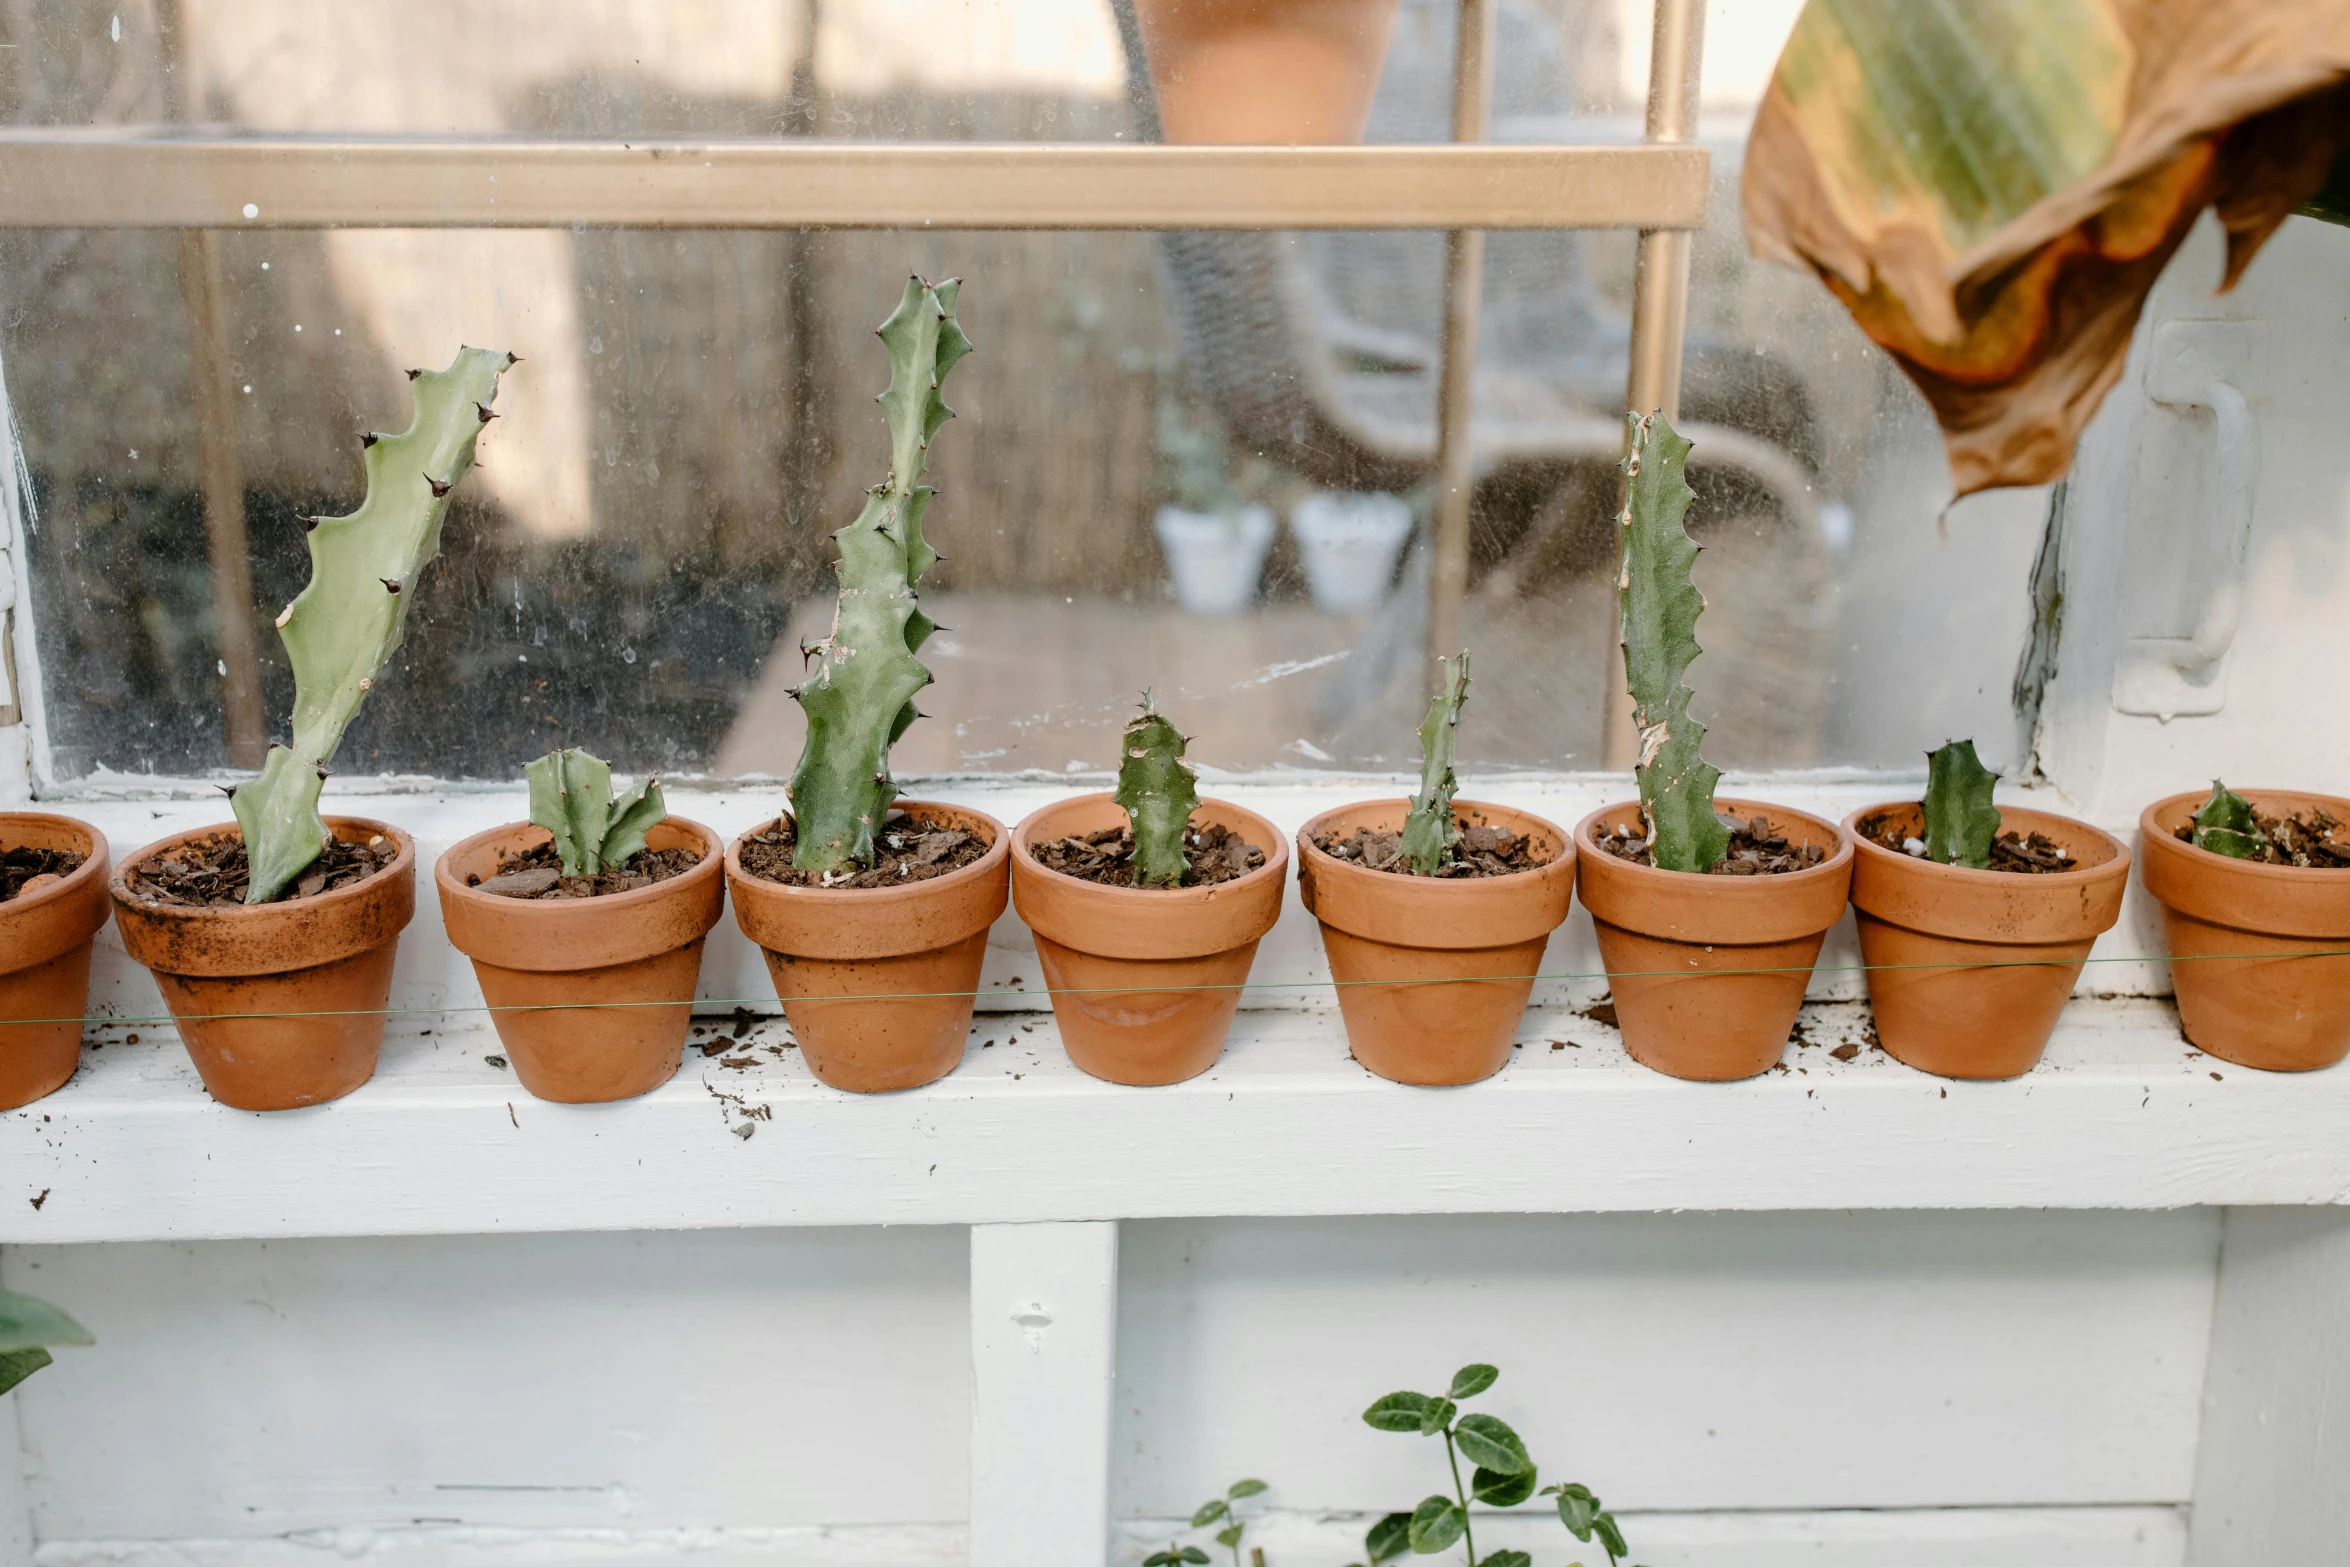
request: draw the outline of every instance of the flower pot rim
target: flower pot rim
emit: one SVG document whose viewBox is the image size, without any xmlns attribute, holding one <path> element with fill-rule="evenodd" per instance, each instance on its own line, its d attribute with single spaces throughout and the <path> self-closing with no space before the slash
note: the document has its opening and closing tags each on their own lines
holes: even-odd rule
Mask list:
<svg viewBox="0 0 2350 1567">
<path fill-rule="evenodd" d="M 2157 799 L 2143 808 L 2138 817 L 2141 844 L 2148 855 L 2171 852 L 2192 857 L 2188 862 L 2227 873 L 2288 879 L 2292 885 L 2342 885 L 2350 882 L 2350 867 L 2327 867 L 2280 865 L 2225 856 L 2177 838 L 2159 819 L 2183 804 L 2199 803 L 2209 798 L 2209 790 L 2192 790 Z M 2309 790 L 2252 787 L 2230 790 L 2256 806 L 2263 797 L 2284 797 L 2338 807 L 2341 819 L 2350 823 L 2350 799 Z"/>
<path fill-rule="evenodd" d="M 1604 819 L 1626 809 L 1638 810 L 1642 803 L 1637 797 L 1597 808 L 1580 820 L 1574 830 L 1573 841 L 1578 863 L 1603 863 L 1607 872 L 1641 879 L 1670 878 L 1676 883 L 1690 881 L 1711 885 L 1781 888 L 1807 887 L 1846 871 L 1855 857 L 1853 834 L 1833 820 L 1794 808 L 1762 801 L 1716 797 L 1717 811 L 1726 806 L 1746 806 L 1749 814 L 1781 814 L 1800 817 L 1828 829 L 1837 840 L 1837 850 L 1818 865 L 1797 871 L 1757 876 L 1716 876 L 1709 872 L 1684 872 L 1624 860 L 1599 848 L 1591 832 Z"/>
<path fill-rule="evenodd" d="M 1380 878 L 1373 886 L 1397 881 L 1427 896 L 1462 899 L 1474 895 L 1477 890 L 1494 891 L 1502 885 L 1572 873 L 1579 851 L 1572 835 L 1558 824 L 1527 810 L 1490 801 L 1456 797 L 1454 807 L 1509 812 L 1545 826 L 1560 839 L 1560 851 L 1550 859 L 1508 876 L 1451 878 L 1410 876 L 1369 868 L 1333 857 L 1311 840 L 1316 828 L 1333 816 L 1370 807 L 1397 805 L 1408 811 L 1412 799 L 1408 796 L 1353 800 L 1319 812 L 1299 828 L 1297 835 L 1301 877 L 1309 857 L 1316 874 L 1346 878 Z"/>
<path fill-rule="evenodd" d="M 370 830 L 393 841 L 398 851 L 393 860 L 359 881 L 306 897 L 286 898 L 258 905 L 202 906 L 164 904 L 137 897 L 127 889 L 129 871 L 171 849 L 197 839 L 226 833 L 241 836 L 241 826 L 235 821 L 186 830 L 155 840 L 122 859 L 107 883 L 118 911 L 140 919 L 169 923 L 225 921 L 251 922 L 295 912 L 307 914 L 322 910 L 338 910 L 378 892 L 415 865 L 415 845 L 412 836 L 395 825 L 373 818 L 329 814 L 323 817 L 331 833 L 342 827 Z"/>
<path fill-rule="evenodd" d="M 1860 820 L 1883 811 L 1922 805 L 1918 800 L 1880 802 L 1855 809 L 1844 817 L 1841 826 L 1857 857 L 1928 875 L 1951 877 L 1957 884 L 2020 890 L 2039 888 L 2053 892 L 2074 890 L 2085 883 L 2127 876 L 2132 859 L 2129 846 L 2118 837 L 2083 820 L 2031 807 L 2000 807 L 2003 819 L 2010 810 L 2061 822 L 2102 842 L 2113 851 L 2109 859 L 2069 870 L 2026 875 L 1950 864 L 1887 849 L 1859 832 Z"/>
<path fill-rule="evenodd" d="M 1010 834 L 994 817 L 975 808 L 937 801 L 900 798 L 892 806 L 913 813 L 918 807 L 957 812 L 987 827 L 992 839 L 982 858 L 943 875 L 890 887 L 799 886 L 773 881 L 749 872 L 741 863 L 740 850 L 748 838 L 790 815 L 788 809 L 765 818 L 726 843 L 723 862 L 728 884 L 739 892 L 745 889 L 803 903 L 851 901 L 859 908 L 881 908 L 933 898 L 966 882 L 984 879 L 1001 866 L 1008 852 Z"/>
<path fill-rule="evenodd" d="M 1265 850 L 1266 863 L 1229 881 L 1193 887 L 1135 887 L 1096 882 L 1052 870 L 1034 859 L 1029 839 L 1030 829 L 1045 813 L 1076 803 L 1115 799 L 1113 791 L 1092 791 L 1046 803 L 1022 818 L 1012 830 L 1014 867 L 1022 874 L 1034 874 L 1083 889 L 1086 896 L 1097 894 L 1132 907 L 1168 907 L 1176 899 L 1201 903 L 1254 891 L 1266 881 L 1286 882 L 1288 863 L 1288 840 L 1268 818 L 1234 802 L 1203 794 L 1199 799 L 1200 809 L 1212 805 L 1244 816 L 1268 829 L 1269 843 L 1255 846 Z"/>
<path fill-rule="evenodd" d="M 449 847 L 435 860 L 434 881 L 442 896 L 531 918 L 537 913 L 584 907 L 598 914 L 623 915 L 668 896 L 674 897 L 708 878 L 722 878 L 726 867 L 725 843 L 714 829 L 696 820 L 670 815 L 657 825 L 674 825 L 699 835 L 705 848 L 699 863 L 683 873 L 645 887 L 585 899 L 555 900 L 504 898 L 464 884 L 451 870 L 452 861 L 464 852 L 522 827 L 553 838 L 549 830 L 527 820 L 507 822 L 474 834 Z"/>
<path fill-rule="evenodd" d="M 86 895 L 92 881 L 111 880 L 113 870 L 106 837 L 97 828 L 76 818 L 48 812 L 0 810 L 0 838 L 5 838 L 5 826 L 12 821 L 31 821 L 71 828 L 79 832 L 88 843 L 83 864 L 59 880 L 56 885 L 0 903 L 0 921 L 23 917 L 78 896 Z"/>
</svg>

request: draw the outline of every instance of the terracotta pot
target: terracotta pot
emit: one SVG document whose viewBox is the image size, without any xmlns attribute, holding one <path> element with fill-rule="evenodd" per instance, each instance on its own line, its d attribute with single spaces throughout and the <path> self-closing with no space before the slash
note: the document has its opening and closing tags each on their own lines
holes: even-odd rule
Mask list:
<svg viewBox="0 0 2350 1567">
<path fill-rule="evenodd" d="M 968 1037 L 990 927 L 1007 905 L 1007 832 L 994 818 L 960 807 L 903 799 L 896 804 L 924 822 L 984 834 L 991 844 L 983 859 L 945 875 L 899 887 L 858 889 L 789 886 L 752 876 L 741 866 L 741 837 L 727 848 L 726 873 L 738 926 L 762 949 L 793 1034 L 813 1073 L 827 1085 L 856 1092 L 884 1092 L 921 1086 L 945 1075 L 961 1062 Z"/>
<path fill-rule="evenodd" d="M 2350 958 L 2293 955 L 2350 948 L 2350 870 L 2282 866 L 2236 860 L 2194 847 L 2173 836 L 2208 796 L 2200 791 L 2156 801 L 2141 813 L 2139 855 L 2144 888 L 2159 902 L 2182 1031 L 2197 1048 L 2238 1064 L 2270 1071 L 2305 1071 L 2332 1066 L 2350 1053 Z M 2238 791 L 2263 813 L 2281 817 L 2318 809 L 2350 822 L 2350 800 L 2318 794 L 2256 789 Z"/>
<path fill-rule="evenodd" d="M 528 900 L 488 894 L 467 885 L 467 876 L 494 877 L 502 858 L 550 842 L 548 829 L 517 822 L 473 836 L 449 849 L 436 864 L 435 879 L 449 940 L 471 959 L 500 1040 L 520 1081 L 536 1098 L 569 1103 L 599 1103 L 636 1097 L 670 1080 L 681 1062 L 706 934 L 723 912 L 723 840 L 703 825 L 672 816 L 648 831 L 648 848 L 699 850 L 702 861 L 682 875 L 636 890 L 588 899 Z"/>
<path fill-rule="evenodd" d="M 1597 835 L 1624 826 L 1643 831 L 1638 801 L 1612 805 L 1585 818 L 1576 828 L 1578 894 L 1592 916 L 1626 1048 L 1636 1060 L 1670 1076 L 1719 1082 L 1754 1076 L 1780 1061 L 1826 932 L 1845 911 L 1854 855 L 1849 840 L 1834 823 L 1786 807 L 1722 798 L 1716 805 L 1725 815 L 1762 816 L 1793 843 L 1818 845 L 1829 853 L 1824 863 L 1803 871 L 1769 876 L 1700 875 L 1639 866 L 1593 846 Z"/>
<path fill-rule="evenodd" d="M 326 825 L 342 841 L 365 843 L 379 836 L 393 840 L 399 853 L 390 865 L 357 883 L 313 896 L 256 906 L 198 908 L 150 903 L 127 891 L 128 868 L 196 839 L 239 831 L 234 822 L 176 834 L 139 849 L 109 883 L 119 932 L 129 955 L 152 971 L 205 1087 L 219 1103 L 246 1110 L 281 1110 L 322 1103 L 352 1092 L 373 1074 L 383 1033 L 398 938 L 414 912 L 414 844 L 407 834 L 385 823 L 363 818 L 329 817 Z"/>
<path fill-rule="evenodd" d="M 1549 935 L 1567 917 L 1575 874 L 1575 852 L 1566 832 L 1542 818 L 1501 806 L 1459 799 L 1455 812 L 1473 824 L 1490 824 L 1530 839 L 1532 852 L 1550 856 L 1540 868 L 1503 878 L 1438 879 L 1376 871 L 1336 859 L 1315 847 L 1314 838 L 1401 830 L 1411 802 L 1402 799 L 1350 804 L 1315 817 L 1297 836 L 1299 883 L 1303 903 L 1318 919 L 1353 1057 L 1370 1071 L 1391 1081 L 1428 1086 L 1458 1085 L 1491 1076 L 1507 1062 Z"/>
<path fill-rule="evenodd" d="M 1236 880 L 1197 888 L 1149 889 L 1096 884 L 1048 870 L 1033 857 L 1033 844 L 1127 825 L 1126 813 L 1107 792 L 1049 804 L 1022 820 L 1012 836 L 1012 875 L 1015 906 L 1033 934 L 1064 1047 L 1074 1064 L 1095 1077 L 1127 1085 L 1154 1086 L 1184 1081 L 1209 1069 L 1219 1056 L 1259 941 L 1278 920 L 1289 862 L 1284 836 L 1264 818 L 1227 802 L 1203 799 L 1191 819 L 1199 826 L 1225 826 L 1265 853 L 1266 863 Z"/>
<path fill-rule="evenodd" d="M 0 904 L 0 1110 L 14 1109 L 38 1100 L 65 1084 L 77 1068 L 88 999 L 88 980 L 94 936 L 107 919 L 108 846 L 104 836 L 86 824 L 67 817 L 33 812 L 0 813 L 0 848 L 37 848 L 78 852 L 86 856 L 82 865 L 55 884 Z"/>
<path fill-rule="evenodd" d="M 1135 0 L 1163 137 L 1168 143 L 1281 144 L 1353 143 L 1361 141 L 1395 16 L 1398 0 Z"/>
<path fill-rule="evenodd" d="M 1851 892 L 1875 1026 L 1886 1051 L 1914 1068 L 1956 1079 L 1994 1079 L 2020 1076 L 2037 1065 L 2093 944 L 2118 918 L 2131 860 L 2119 839 L 2067 817 L 2016 807 L 2000 808 L 2000 831 L 2046 834 L 2076 859 L 2076 869 L 2054 874 L 2013 874 L 1948 865 L 1885 849 L 1858 832 L 1862 819 L 1889 814 L 1905 836 L 1923 834 L 1923 807 L 1911 800 L 1856 810 L 1843 822 L 1855 850 Z"/>
</svg>

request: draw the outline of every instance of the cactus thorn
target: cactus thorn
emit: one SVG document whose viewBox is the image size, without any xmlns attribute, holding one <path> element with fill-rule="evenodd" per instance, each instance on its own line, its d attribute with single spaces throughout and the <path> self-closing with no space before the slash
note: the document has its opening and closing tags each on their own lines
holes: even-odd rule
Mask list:
<svg viewBox="0 0 2350 1567">
<path fill-rule="evenodd" d="M 215 785 L 221 792 L 233 800 L 236 791 L 233 786 L 219 785 Z"/>
<path fill-rule="evenodd" d="M 484 425 L 499 416 L 486 406 L 477 402 L 476 407 L 479 422 Z"/>
<path fill-rule="evenodd" d="M 378 432 L 364 432 L 362 436 L 362 443 L 363 449 L 371 448 L 379 442 L 382 438 Z"/>
<path fill-rule="evenodd" d="M 426 372 L 420 369 L 412 368 L 405 372 L 408 379 L 413 382 Z"/>
<path fill-rule="evenodd" d="M 322 766 L 315 766 L 314 769 L 318 778 L 323 784 L 330 776 L 327 770 Z"/>
<path fill-rule="evenodd" d="M 390 594 L 397 596 L 402 590 L 402 585 L 399 580 L 391 578 L 379 578 Z"/>
<path fill-rule="evenodd" d="M 520 355 L 509 352 L 507 355 L 507 360 L 509 367 L 523 362 Z"/>
<path fill-rule="evenodd" d="M 313 531 L 321 519 L 313 515 L 296 514 L 295 520 L 299 523 L 305 533 Z"/>
<path fill-rule="evenodd" d="M 433 495 L 437 499 L 445 497 L 453 486 L 450 482 L 436 479 L 427 473 L 425 477 Z"/>
</svg>

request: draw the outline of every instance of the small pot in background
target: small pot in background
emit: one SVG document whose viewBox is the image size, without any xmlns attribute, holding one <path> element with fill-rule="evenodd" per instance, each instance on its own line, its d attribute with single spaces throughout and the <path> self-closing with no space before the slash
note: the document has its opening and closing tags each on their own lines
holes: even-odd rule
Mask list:
<svg viewBox="0 0 2350 1567">
<path fill-rule="evenodd" d="M 328 829 L 344 843 L 389 839 L 398 848 L 394 862 L 357 883 L 317 894 L 260 905 L 210 909 L 148 902 L 127 890 L 129 870 L 194 840 L 239 832 L 234 822 L 180 833 L 143 847 L 109 881 L 119 931 L 128 954 L 151 971 L 206 1088 L 220 1103 L 246 1110 L 283 1110 L 322 1103 L 352 1092 L 373 1075 L 384 1031 L 397 941 L 414 913 L 414 843 L 395 826 L 363 818 L 327 817 Z"/>
<path fill-rule="evenodd" d="M 990 843 L 984 858 L 950 873 L 904 886 L 860 889 L 791 886 L 750 875 L 741 864 L 742 835 L 726 848 L 726 876 L 738 926 L 763 952 L 794 1037 L 816 1078 L 833 1087 L 866 1094 L 918 1087 L 944 1076 L 960 1064 L 967 1044 L 990 927 L 1007 905 L 1007 831 L 981 812 L 932 802 L 901 800 L 895 804 L 923 822 L 981 834 Z"/>
<path fill-rule="evenodd" d="M 1862 821 L 1888 815 L 1904 836 L 1923 836 L 1923 806 L 1910 800 L 1867 807 L 1844 819 L 1855 853 L 1851 891 L 1875 1028 L 1887 1052 L 1914 1068 L 1954 1079 L 1993 1079 L 2017 1077 L 2036 1067 L 2095 940 L 2118 920 L 2131 858 L 2127 847 L 2107 833 L 2066 817 L 2018 807 L 2000 808 L 2000 832 L 2042 833 L 2075 858 L 2074 870 L 2041 874 L 2018 874 L 1950 865 L 1886 849 L 1859 832 Z"/>
<path fill-rule="evenodd" d="M 68 817 L 36 812 L 0 812 L 0 848 L 34 848 L 84 854 L 83 864 L 53 884 L 0 903 L 0 1110 L 14 1109 L 38 1100 L 67 1083 L 78 1066 L 94 936 L 107 920 L 108 845 L 103 835 L 87 824 Z"/>
<path fill-rule="evenodd" d="M 1209 1069 L 1219 1057 L 1259 942 L 1278 920 L 1289 863 L 1284 836 L 1263 817 L 1224 801 L 1203 798 L 1192 817 L 1195 826 L 1223 826 L 1265 853 L 1265 863 L 1233 881 L 1191 888 L 1142 888 L 1099 884 L 1061 874 L 1034 860 L 1034 844 L 1128 825 L 1126 811 L 1105 791 L 1045 806 L 1021 821 L 1012 837 L 1013 900 L 1033 934 L 1065 1050 L 1076 1065 L 1097 1078 L 1138 1087 L 1180 1083 Z"/>
<path fill-rule="evenodd" d="M 1779 875 L 1733 876 L 1673 871 L 1634 864 L 1596 846 L 1597 835 L 1625 826 L 1643 832 L 1639 801 L 1609 806 L 1584 818 L 1575 833 L 1578 896 L 1592 915 L 1624 1044 L 1634 1059 L 1670 1076 L 1719 1082 L 1755 1076 L 1781 1060 L 1825 935 L 1845 911 L 1854 853 L 1846 834 L 1826 820 L 1782 807 L 1728 798 L 1715 802 L 1723 815 L 1762 816 L 1792 843 L 1817 845 L 1828 853 L 1821 865 Z"/>
<path fill-rule="evenodd" d="M 1446 1086 L 1479 1081 L 1506 1065 L 1550 934 L 1568 915 L 1575 874 L 1575 849 L 1563 830 L 1540 818 L 1502 806 L 1456 799 L 1455 813 L 1473 824 L 1491 824 L 1528 839 L 1534 852 L 1550 855 L 1540 867 L 1508 876 L 1450 879 L 1391 873 L 1341 861 L 1315 847 L 1316 837 L 1348 838 L 1357 830 L 1400 831 L 1411 805 L 1405 799 L 1342 806 L 1309 821 L 1298 836 L 1299 884 L 1303 903 L 1318 919 L 1353 1057 L 1377 1076 L 1413 1085 Z"/>
<path fill-rule="evenodd" d="M 1255 602 L 1266 556 L 1276 529 L 1274 514 L 1261 504 L 1247 504 L 1228 514 L 1195 512 L 1172 506 L 1159 507 L 1153 525 L 1167 559 L 1177 602 L 1186 613 L 1203 616 L 1241 615 Z"/>
<path fill-rule="evenodd" d="M 682 1058 L 706 935 L 721 915 L 724 897 L 724 843 L 711 828 L 672 816 L 648 829 L 647 848 L 699 850 L 701 861 L 683 874 L 631 891 L 578 899 L 516 899 L 478 891 L 466 879 L 495 877 L 503 859 L 550 842 L 548 829 L 525 822 L 495 828 L 462 841 L 440 856 L 435 879 L 449 940 L 470 958 L 500 1040 L 523 1087 L 539 1099 L 570 1103 L 612 1102 L 640 1095 L 670 1080 Z"/>
<path fill-rule="evenodd" d="M 1347 613 L 1376 609 L 1387 597 L 1398 557 L 1413 528 L 1411 506 L 1395 494 L 1321 491 L 1305 496 L 1294 509 L 1290 519 L 1313 604 L 1326 612 Z"/>
<path fill-rule="evenodd" d="M 2200 792 L 2172 796 L 2147 806 L 2140 816 L 2139 860 L 2143 884 L 2159 904 L 2182 1031 L 2198 1049 L 2240 1065 L 2270 1071 L 2306 1071 L 2332 1066 L 2350 1055 L 2350 956 L 2304 956 L 2350 949 L 2350 869 L 2285 866 L 2235 859 L 2193 846 L 2175 836 L 2208 796 Z M 2350 800 L 2312 793 L 2248 788 L 2236 791 L 2263 814 L 2281 818 L 2320 809 L 2350 822 Z"/>
</svg>

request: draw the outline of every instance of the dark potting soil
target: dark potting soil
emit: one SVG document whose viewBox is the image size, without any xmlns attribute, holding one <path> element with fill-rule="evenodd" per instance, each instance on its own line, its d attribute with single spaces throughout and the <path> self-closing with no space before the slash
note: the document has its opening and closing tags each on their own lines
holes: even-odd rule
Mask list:
<svg viewBox="0 0 2350 1567">
<path fill-rule="evenodd" d="M 1534 856 L 1530 840 L 1496 826 L 1470 823 L 1456 818 L 1462 833 L 1432 877 L 1442 879 L 1475 879 L 1517 874 L 1537 869 L 1549 861 Z M 1358 828 L 1351 836 L 1321 835 L 1312 840 L 1315 847 L 1333 858 L 1371 870 L 1403 875 L 1416 874 L 1403 854 L 1401 833 Z"/>
<path fill-rule="evenodd" d="M 1105 885 L 1132 887 L 1134 839 L 1129 828 L 1111 828 L 1032 845 L 1035 860 L 1049 870 L 1078 879 Z M 1235 833 L 1219 824 L 1185 830 L 1187 868 L 1179 886 L 1186 888 L 1213 885 L 1237 879 L 1267 862 L 1265 852 L 1246 843 Z"/>
<path fill-rule="evenodd" d="M 2252 862 L 2312 868 L 2350 868 L 2350 844 L 2336 838 L 2344 825 L 2321 808 L 2283 819 L 2254 810 L 2254 826 L 2264 842 L 2265 852 Z M 2191 821 L 2175 830 L 2175 836 L 2192 845 L 2195 829 Z"/>
<path fill-rule="evenodd" d="M 501 854 L 498 873 L 487 879 L 469 874 L 466 884 L 488 894 L 527 900 L 592 898 L 636 890 L 681 875 L 701 863 L 702 855 L 691 849 L 641 850 L 615 868 L 591 876 L 566 876 L 559 855 L 550 841 L 518 854 Z"/>
<path fill-rule="evenodd" d="M 77 851 L 26 847 L 0 849 L 0 902 L 9 901 L 28 891 L 38 891 L 54 883 L 48 878 L 61 879 L 81 867 L 87 857 Z M 31 885 L 37 881 L 42 884 L 38 887 Z"/>
<path fill-rule="evenodd" d="M 1722 814 L 1719 818 L 1731 832 L 1727 853 L 1706 873 L 1716 875 L 1760 875 L 1792 873 L 1815 867 L 1829 858 L 1827 851 L 1814 844 L 1799 845 L 1772 831 L 1768 818 L 1759 815 L 1743 820 Z M 1622 827 L 1612 835 L 1594 828 L 1594 844 L 1600 851 L 1641 866 L 1653 864 L 1646 838 Z"/>
<path fill-rule="evenodd" d="M 981 860 L 991 845 L 978 833 L 922 821 L 901 810 L 892 810 L 885 820 L 874 867 L 825 880 L 820 875 L 795 868 L 792 862 L 796 841 L 795 825 L 788 816 L 777 819 L 743 842 L 740 859 L 747 874 L 785 885 L 855 889 L 899 886 L 944 875 Z"/>
<path fill-rule="evenodd" d="M 2006 831 L 1993 839 L 1988 870 L 2019 874 L 2049 874 L 2071 871 L 2077 863 L 2056 841 L 2036 831 L 2025 835 Z M 1925 859 L 1924 841 L 1901 831 L 1899 815 L 1888 813 L 1862 819 L 1858 827 L 1862 835 L 1886 850 Z"/>
<path fill-rule="evenodd" d="M 192 841 L 132 866 L 125 879 L 131 892 L 147 902 L 200 907 L 243 907 L 250 877 L 245 845 L 239 835 L 223 833 Z M 380 835 L 360 845 L 333 838 L 322 853 L 274 902 L 286 902 L 358 883 L 390 865 L 398 856 L 398 844 Z"/>
</svg>

